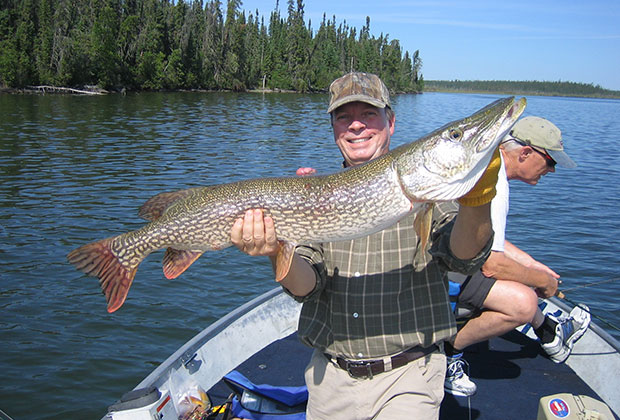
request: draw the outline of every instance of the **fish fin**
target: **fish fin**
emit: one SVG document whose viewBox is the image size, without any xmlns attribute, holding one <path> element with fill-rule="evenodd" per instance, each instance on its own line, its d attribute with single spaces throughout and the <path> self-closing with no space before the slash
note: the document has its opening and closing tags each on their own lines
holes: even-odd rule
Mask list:
<svg viewBox="0 0 620 420">
<path fill-rule="evenodd" d="M 173 279 L 180 275 L 195 261 L 203 254 L 203 251 L 179 250 L 171 248 L 167 248 L 163 261 L 163 271 L 166 278 Z"/>
<path fill-rule="evenodd" d="M 68 254 L 67 259 L 71 263 L 78 269 L 92 276 L 98 277 L 102 291 L 106 297 L 107 305 L 107 311 L 111 313 L 117 310 L 123 305 L 137 270 L 137 266 L 132 269 L 128 269 L 122 265 L 119 259 L 113 254 L 111 245 L 115 238 L 109 238 L 99 241 L 84 245 Z"/>
<path fill-rule="evenodd" d="M 276 281 L 279 282 L 286 277 L 290 269 L 295 248 L 297 244 L 291 242 L 280 241 L 280 248 L 277 254 L 275 267 Z"/>
<path fill-rule="evenodd" d="M 146 220 L 153 221 L 159 218 L 164 213 L 166 209 L 179 200 L 186 197 L 191 194 L 193 188 L 170 192 L 166 192 L 155 195 L 148 200 L 138 209 L 138 216 Z"/>
<path fill-rule="evenodd" d="M 416 216 L 414 220 L 414 228 L 417 234 L 421 241 L 421 249 L 425 249 L 429 239 L 432 223 L 433 207 L 433 203 L 425 203 L 422 209 Z"/>
</svg>

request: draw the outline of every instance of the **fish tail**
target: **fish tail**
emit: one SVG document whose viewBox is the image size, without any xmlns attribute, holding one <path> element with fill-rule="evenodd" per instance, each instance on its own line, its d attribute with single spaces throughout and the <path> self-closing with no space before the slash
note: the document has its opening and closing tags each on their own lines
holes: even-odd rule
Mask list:
<svg viewBox="0 0 620 420">
<path fill-rule="evenodd" d="M 82 271 L 88 275 L 98 277 L 102 291 L 105 295 L 108 306 L 107 309 L 109 313 L 114 312 L 123 305 L 137 270 L 137 265 L 130 269 L 125 267 L 116 255 L 112 252 L 112 244 L 115 238 L 108 238 L 99 241 L 87 244 L 70 252 L 67 257 L 68 261 L 73 264 L 76 268 Z"/>
</svg>

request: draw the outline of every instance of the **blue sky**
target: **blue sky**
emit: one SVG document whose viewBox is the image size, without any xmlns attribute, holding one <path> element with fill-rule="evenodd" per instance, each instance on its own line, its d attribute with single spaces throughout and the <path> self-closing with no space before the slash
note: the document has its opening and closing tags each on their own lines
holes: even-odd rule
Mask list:
<svg viewBox="0 0 620 420">
<path fill-rule="evenodd" d="M 402 49 L 412 52 L 419 50 L 423 63 L 422 72 L 426 80 L 515 80 L 566 81 L 596 84 L 607 89 L 620 90 L 620 0 L 526 0 L 522 1 L 504 0 L 434 0 L 422 1 L 384 0 L 375 1 L 359 0 L 304 0 L 305 19 L 311 19 L 313 30 L 318 30 L 324 11 L 329 19 L 335 15 L 337 24 L 346 20 L 348 25 L 360 29 L 365 25 L 366 16 L 370 16 L 370 27 L 372 35 L 388 34 L 390 39 L 399 39 Z M 276 0 L 243 0 L 242 8 L 246 13 L 258 11 L 266 20 L 275 7 Z M 280 12 L 286 17 L 287 0 L 280 0 Z"/>
</svg>

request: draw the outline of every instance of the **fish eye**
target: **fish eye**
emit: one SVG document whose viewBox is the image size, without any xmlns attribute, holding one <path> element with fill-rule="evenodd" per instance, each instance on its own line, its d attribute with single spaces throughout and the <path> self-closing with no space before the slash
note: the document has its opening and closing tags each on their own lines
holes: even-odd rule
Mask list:
<svg viewBox="0 0 620 420">
<path fill-rule="evenodd" d="M 453 128 L 449 130 L 449 137 L 451 140 L 458 141 L 462 139 L 463 133 L 461 129 L 457 128 Z"/>
</svg>

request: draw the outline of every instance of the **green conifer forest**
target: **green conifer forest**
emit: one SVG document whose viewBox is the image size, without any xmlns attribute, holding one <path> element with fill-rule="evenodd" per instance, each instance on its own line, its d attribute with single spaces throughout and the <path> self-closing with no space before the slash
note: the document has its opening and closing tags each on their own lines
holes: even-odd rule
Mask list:
<svg viewBox="0 0 620 420">
<path fill-rule="evenodd" d="M 225 5 L 219 0 L 0 0 L 0 87 L 11 88 L 41 85 L 76 87 L 93 85 L 110 90 L 159 90 L 194 89 L 242 91 L 253 89 L 277 89 L 303 92 L 324 91 L 333 79 L 351 70 L 377 73 L 393 92 L 418 92 L 423 89 L 422 62 L 418 51 L 411 53 L 402 50 L 398 40 L 390 40 L 387 34 L 371 35 L 370 17 L 363 28 L 349 27 L 345 21 L 338 22 L 335 16 L 323 16 L 322 22 L 311 22 L 304 19 L 304 0 L 288 0 L 286 17 L 280 14 L 278 0 L 269 17 L 242 10 L 242 0 L 227 0 Z"/>
</svg>

